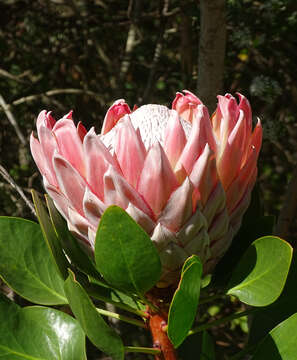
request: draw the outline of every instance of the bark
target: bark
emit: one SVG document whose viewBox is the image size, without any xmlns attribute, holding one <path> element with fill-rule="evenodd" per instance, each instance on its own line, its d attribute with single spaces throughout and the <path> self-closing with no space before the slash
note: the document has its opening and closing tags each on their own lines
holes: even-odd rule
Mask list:
<svg viewBox="0 0 297 360">
<path fill-rule="evenodd" d="M 216 108 L 216 95 L 222 92 L 223 87 L 224 62 L 226 42 L 226 21 L 225 0 L 200 0 L 200 36 L 199 45 L 198 68 L 197 90 L 198 95 L 211 112 Z"/>
</svg>

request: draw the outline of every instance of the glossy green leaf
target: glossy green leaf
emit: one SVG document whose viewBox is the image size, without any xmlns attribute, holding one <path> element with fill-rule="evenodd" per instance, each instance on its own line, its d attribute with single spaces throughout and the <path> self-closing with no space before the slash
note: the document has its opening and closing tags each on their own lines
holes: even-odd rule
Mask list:
<svg viewBox="0 0 297 360">
<path fill-rule="evenodd" d="M 266 236 L 255 241 L 248 249 L 240 261 L 233 274 L 229 283 L 229 289 L 227 293 L 236 296 L 243 302 L 249 305 L 256 306 L 266 306 L 274 302 L 280 295 L 284 287 L 290 266 L 292 255 L 292 247 L 286 242 L 278 237 L 270 236 Z"/>
<path fill-rule="evenodd" d="M 85 283 L 83 285 L 88 294 L 93 297 L 100 300 L 104 297 L 107 298 L 103 301 L 112 303 L 116 303 L 115 306 L 120 305 L 127 306 L 132 309 L 137 310 L 145 310 L 145 305 L 137 301 L 136 297 L 132 297 L 118 290 L 113 289 L 105 286 L 100 285 L 100 282 L 96 281 L 89 277 L 90 282 L 85 287 Z"/>
<path fill-rule="evenodd" d="M 32 360 L 51 360 L 55 359 L 66 360 L 86 360 L 85 347 L 85 336 L 78 322 L 70 316 L 57 310 L 38 306 L 22 308 L 5 298 L 0 296 L 0 356 L 1 360 L 19 360 L 23 359 Z"/>
<path fill-rule="evenodd" d="M 269 333 L 260 344 L 257 349 L 252 359 L 253 360 L 261 360 L 265 359 L 274 360 L 296 360 L 297 354 L 297 313 L 296 313 L 281 323 L 272 330 Z"/>
<path fill-rule="evenodd" d="M 44 238 L 55 263 L 56 263 L 58 269 L 63 279 L 66 279 L 68 274 L 67 271 L 69 264 L 64 254 L 60 243 L 58 239 L 52 224 L 45 208 L 42 202 L 35 191 L 32 189 L 32 195 L 39 223 L 41 227 Z"/>
<path fill-rule="evenodd" d="M 95 259 L 97 267 L 107 282 L 117 288 L 131 292 L 143 294 L 155 285 L 159 279 L 161 274 L 161 265 L 159 255 L 150 238 L 144 230 L 122 209 L 116 206 L 110 206 L 104 213 L 100 221 L 96 237 L 95 252 Z"/>
<path fill-rule="evenodd" d="M 46 195 L 46 200 L 50 215 L 51 220 L 53 225 L 55 229 L 60 243 L 73 264 L 75 264 L 77 267 L 88 275 L 92 275 L 93 277 L 97 277 L 101 275 L 97 271 L 93 262 L 86 252 L 86 249 L 82 249 L 78 241 L 71 233 L 68 229 L 66 223 L 57 210 L 52 200 Z"/>
<path fill-rule="evenodd" d="M 67 303 L 63 287 L 63 281 L 60 275 L 44 240 L 40 226 L 33 222 L 18 218 L 4 217 L 0 217 L 0 254 L 1 258 L 0 265 L 0 275 L 8 285 L 18 294 L 34 303 L 49 305 L 62 304 Z"/>
<path fill-rule="evenodd" d="M 119 360 L 124 359 L 124 349 L 122 341 L 118 334 L 110 327 L 106 323 L 98 312 L 84 289 L 75 279 L 73 273 L 70 273 L 65 283 L 65 291 L 72 311 L 76 318 L 80 323 L 87 336 L 92 342 L 96 346 L 103 352 L 109 355 L 115 360 Z"/>
<path fill-rule="evenodd" d="M 293 254 L 292 261 L 287 279 L 284 290 L 279 298 L 272 304 L 268 306 L 253 314 L 249 333 L 248 344 L 252 345 L 256 344 L 267 335 L 268 332 L 280 323 L 292 315 L 297 312 L 297 288 L 296 284 L 297 274 L 297 255 L 296 250 Z"/>
<path fill-rule="evenodd" d="M 174 346 L 177 347 L 184 341 L 194 321 L 197 310 L 200 292 L 202 269 L 202 264 L 197 256 L 193 255 L 185 261 L 181 274 L 181 279 L 171 302 L 168 317 L 168 336 Z"/>
</svg>

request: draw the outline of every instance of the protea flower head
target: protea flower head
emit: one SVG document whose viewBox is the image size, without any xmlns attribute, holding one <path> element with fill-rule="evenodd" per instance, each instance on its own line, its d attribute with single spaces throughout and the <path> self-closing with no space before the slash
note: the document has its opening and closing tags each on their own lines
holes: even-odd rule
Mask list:
<svg viewBox="0 0 297 360">
<path fill-rule="evenodd" d="M 100 218 L 107 207 L 114 204 L 124 208 L 150 236 L 159 252 L 163 268 L 162 276 L 159 286 L 166 286 L 177 281 L 180 269 L 186 258 L 193 254 L 198 255 L 204 264 L 204 272 L 210 272 L 229 246 L 234 235 L 240 226 L 243 214 L 249 205 L 250 196 L 257 174 L 257 160 L 261 144 L 262 130 L 260 121 L 252 132 L 251 106 L 243 95 L 239 95 L 239 105 L 232 95 L 219 96 L 217 110 L 210 119 L 207 109 L 193 93 L 177 94 L 171 109 L 161 105 L 144 105 L 132 112 L 124 100 L 118 100 L 109 109 L 105 117 L 101 134 L 97 135 L 92 127 L 88 132 L 80 122 L 75 127 L 71 112 L 56 122 L 50 112 L 42 111 L 37 118 L 38 140 L 31 135 L 31 152 L 43 178 L 44 187 L 67 222 L 69 228 L 81 242 L 93 250 L 96 231 Z"/>
</svg>

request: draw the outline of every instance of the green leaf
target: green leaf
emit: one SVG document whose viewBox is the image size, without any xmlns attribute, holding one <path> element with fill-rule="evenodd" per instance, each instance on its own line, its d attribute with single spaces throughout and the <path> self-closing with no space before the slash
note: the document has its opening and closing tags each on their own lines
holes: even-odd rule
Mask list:
<svg viewBox="0 0 297 360">
<path fill-rule="evenodd" d="M 261 360 L 265 359 L 274 360 L 296 360 L 297 348 L 297 313 L 296 313 L 281 323 L 272 330 L 269 333 L 260 344 L 257 349 L 252 359 L 253 360 Z"/>
<path fill-rule="evenodd" d="M 202 264 L 197 256 L 193 255 L 185 261 L 181 274 L 181 279 L 171 302 L 168 317 L 168 336 L 175 348 L 179 346 L 185 339 L 194 321 L 197 310 L 200 292 L 202 269 Z"/>
<path fill-rule="evenodd" d="M 132 309 L 137 310 L 145 310 L 145 305 L 137 301 L 136 297 L 132 297 L 122 292 L 100 284 L 96 279 L 89 277 L 89 283 L 83 285 L 88 294 L 93 297 L 100 300 L 100 299 L 107 298 L 103 301 L 107 302 L 114 303 L 115 306 L 120 305 L 119 307 L 127 306 Z"/>
<path fill-rule="evenodd" d="M 35 207 L 38 220 L 42 230 L 43 236 L 49 249 L 54 261 L 55 262 L 60 273 L 63 279 L 66 279 L 68 274 L 66 269 L 69 268 L 69 264 L 64 254 L 60 243 L 55 232 L 52 224 L 44 206 L 42 202 L 35 191 L 32 189 L 32 194 L 33 200 Z"/>
<path fill-rule="evenodd" d="M 137 298 L 129 296 L 117 290 L 111 290 L 111 293 L 110 293 L 112 301 L 116 301 L 129 306 L 134 309 L 141 310 L 145 311 L 146 307 L 142 302 L 137 301 Z"/>
<path fill-rule="evenodd" d="M 57 210 L 52 200 L 46 195 L 46 200 L 50 215 L 51 220 L 54 227 L 56 231 L 59 241 L 66 253 L 73 263 L 81 270 L 88 275 L 95 277 L 101 276 L 97 271 L 93 262 L 89 256 L 87 255 L 86 250 L 82 248 L 75 237 L 71 233 L 68 229 L 66 223 Z"/>
<path fill-rule="evenodd" d="M 108 283 L 109 282 L 114 287 L 131 292 L 142 294 L 152 288 L 160 278 L 161 272 L 161 265 L 159 255 L 150 238 L 144 230 L 122 209 L 116 206 L 110 206 L 104 213 L 100 221 L 96 237 L 95 250 L 95 260 L 98 269 Z"/>
<path fill-rule="evenodd" d="M 18 294 L 32 302 L 47 305 L 54 305 L 67 303 L 64 292 L 62 279 L 57 271 L 57 268 L 50 254 L 47 246 L 43 238 L 41 229 L 39 225 L 30 221 L 18 218 L 4 217 L 0 217 L 0 252 L 1 256 L 0 267 L 0 274 L 4 281 Z"/>
<path fill-rule="evenodd" d="M 70 316 L 57 310 L 38 306 L 22 308 L 5 298 L 0 296 L 0 356 L 1 360 L 18 360 L 22 359 L 33 360 L 51 360 L 55 359 L 72 360 L 86 360 L 85 347 L 85 336 L 78 322 Z"/>
<path fill-rule="evenodd" d="M 281 295 L 277 300 L 277 301 L 255 313 L 252 318 L 248 342 L 249 345 L 253 345 L 257 343 L 273 328 L 286 319 L 290 316 L 297 312 L 297 289 L 296 285 L 297 273 L 297 254 L 295 251 L 293 254 L 292 261 L 287 279 L 284 290 Z"/>
<path fill-rule="evenodd" d="M 65 282 L 65 290 L 72 312 L 80 323 L 87 336 L 92 342 L 96 346 L 103 352 L 109 355 L 115 360 L 119 360 L 124 359 L 124 349 L 122 341 L 118 334 L 110 327 L 106 323 L 98 312 L 85 291 L 79 283 L 75 280 L 74 275 L 70 270 L 70 274 Z"/>
<path fill-rule="evenodd" d="M 230 280 L 228 294 L 235 296 L 248 305 L 257 306 L 266 306 L 274 302 L 280 295 L 284 287 L 290 266 L 292 255 L 292 247 L 286 242 L 278 237 L 270 236 L 266 236 L 255 241 L 248 249 L 236 268 Z"/>
<path fill-rule="evenodd" d="M 214 342 L 212 338 L 207 331 L 202 331 L 204 332 L 199 332 L 187 337 L 178 349 L 178 359 L 183 360 L 215 360 L 215 347 Z"/>
<path fill-rule="evenodd" d="M 215 347 L 214 342 L 211 336 L 207 331 L 203 331 L 202 339 L 201 354 L 199 359 L 202 360 L 215 360 Z"/>
</svg>

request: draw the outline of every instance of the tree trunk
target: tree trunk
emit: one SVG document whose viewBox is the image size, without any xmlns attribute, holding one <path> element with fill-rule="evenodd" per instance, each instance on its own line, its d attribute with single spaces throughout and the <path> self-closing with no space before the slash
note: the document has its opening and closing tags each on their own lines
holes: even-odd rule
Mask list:
<svg viewBox="0 0 297 360">
<path fill-rule="evenodd" d="M 223 87 L 224 62 L 226 42 L 226 23 L 225 0 L 200 0 L 200 38 L 199 45 L 198 68 L 198 79 L 197 81 L 198 95 L 211 112 L 216 108 L 216 95 L 222 92 Z"/>
</svg>

